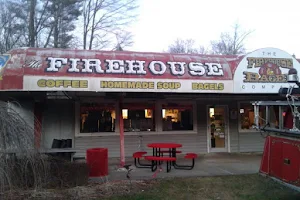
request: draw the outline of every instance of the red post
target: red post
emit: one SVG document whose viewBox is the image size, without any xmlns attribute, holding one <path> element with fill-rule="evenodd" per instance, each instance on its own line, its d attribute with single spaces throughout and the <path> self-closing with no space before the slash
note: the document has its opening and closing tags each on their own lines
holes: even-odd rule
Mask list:
<svg viewBox="0 0 300 200">
<path fill-rule="evenodd" d="M 34 142 L 35 148 L 40 148 L 41 144 L 42 127 L 42 104 L 40 103 L 35 103 L 34 106 Z"/>
<path fill-rule="evenodd" d="M 122 99 L 121 97 L 119 104 L 119 123 L 120 139 L 120 165 L 122 168 L 125 164 L 125 155 L 124 138 L 124 125 L 122 111 L 123 106 Z"/>
</svg>

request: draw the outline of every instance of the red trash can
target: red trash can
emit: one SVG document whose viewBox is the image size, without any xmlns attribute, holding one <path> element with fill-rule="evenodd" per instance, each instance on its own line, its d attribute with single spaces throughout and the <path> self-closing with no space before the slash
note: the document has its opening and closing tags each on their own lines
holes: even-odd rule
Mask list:
<svg viewBox="0 0 300 200">
<path fill-rule="evenodd" d="M 89 177 L 98 177 L 107 176 L 108 174 L 108 149 L 106 148 L 94 148 L 90 149 L 87 149 L 86 154 L 86 158 L 87 164 L 89 168 Z"/>
</svg>

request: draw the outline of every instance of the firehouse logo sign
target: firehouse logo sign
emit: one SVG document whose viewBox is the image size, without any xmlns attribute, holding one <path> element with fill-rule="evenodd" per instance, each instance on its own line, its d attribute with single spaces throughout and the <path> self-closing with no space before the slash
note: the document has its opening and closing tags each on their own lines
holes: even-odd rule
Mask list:
<svg viewBox="0 0 300 200">
<path fill-rule="evenodd" d="M 2 80 L 2 76 L 3 70 L 5 67 L 10 57 L 10 55 L 0 55 L 0 80 Z"/>
<path fill-rule="evenodd" d="M 300 65 L 298 61 L 292 56 L 286 52 L 278 49 L 272 48 L 267 48 L 263 49 L 260 49 L 246 55 L 239 64 L 235 72 L 234 79 L 234 93 L 278 93 L 278 90 L 282 87 L 287 87 L 290 85 L 287 81 L 288 70 L 295 68 L 300 73 Z"/>
<path fill-rule="evenodd" d="M 245 71 L 243 72 L 244 76 L 244 82 L 269 83 L 267 82 L 274 83 L 283 83 L 287 82 L 287 74 L 283 74 L 281 69 L 289 69 L 293 68 L 293 60 L 291 59 L 277 58 L 261 58 L 249 57 L 247 58 L 248 66 L 247 64 L 247 69 L 258 68 L 258 72 L 253 72 Z"/>
</svg>

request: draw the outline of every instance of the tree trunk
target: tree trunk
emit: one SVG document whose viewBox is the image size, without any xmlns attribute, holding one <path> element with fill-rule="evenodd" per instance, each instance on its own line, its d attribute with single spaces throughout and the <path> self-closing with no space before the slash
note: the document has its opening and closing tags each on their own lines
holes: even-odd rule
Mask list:
<svg viewBox="0 0 300 200">
<path fill-rule="evenodd" d="M 54 43 L 54 48 L 58 48 L 58 42 L 59 30 L 58 25 L 59 23 L 58 24 L 57 10 L 55 13 L 57 14 L 55 14 L 56 16 L 54 20 L 54 38 L 53 45 Z"/>
<path fill-rule="evenodd" d="M 30 47 L 34 47 L 35 45 L 35 26 L 34 22 L 35 14 L 36 2 L 37 4 L 36 0 L 30 0 L 30 5 L 29 22 L 29 45 Z"/>
</svg>

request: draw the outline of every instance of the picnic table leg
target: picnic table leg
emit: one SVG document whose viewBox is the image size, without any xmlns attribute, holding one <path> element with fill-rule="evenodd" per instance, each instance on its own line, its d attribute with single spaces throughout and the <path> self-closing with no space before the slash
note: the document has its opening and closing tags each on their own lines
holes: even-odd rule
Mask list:
<svg viewBox="0 0 300 200">
<path fill-rule="evenodd" d="M 161 152 L 161 148 L 158 148 L 158 150 L 156 156 L 160 157 L 162 153 Z M 163 162 L 164 161 L 158 161 L 158 162 L 160 166 Z"/>
<path fill-rule="evenodd" d="M 170 148 L 170 157 L 175 157 L 176 159 L 176 148 L 172 148 L 171 150 Z M 175 166 L 176 165 L 176 161 L 172 161 L 172 165 Z"/>
<path fill-rule="evenodd" d="M 171 167 L 172 165 L 171 161 L 167 161 L 167 173 L 171 171 Z"/>
<path fill-rule="evenodd" d="M 157 161 L 152 160 L 151 163 L 152 163 L 151 168 L 152 172 L 156 171 L 157 167 Z"/>
</svg>

